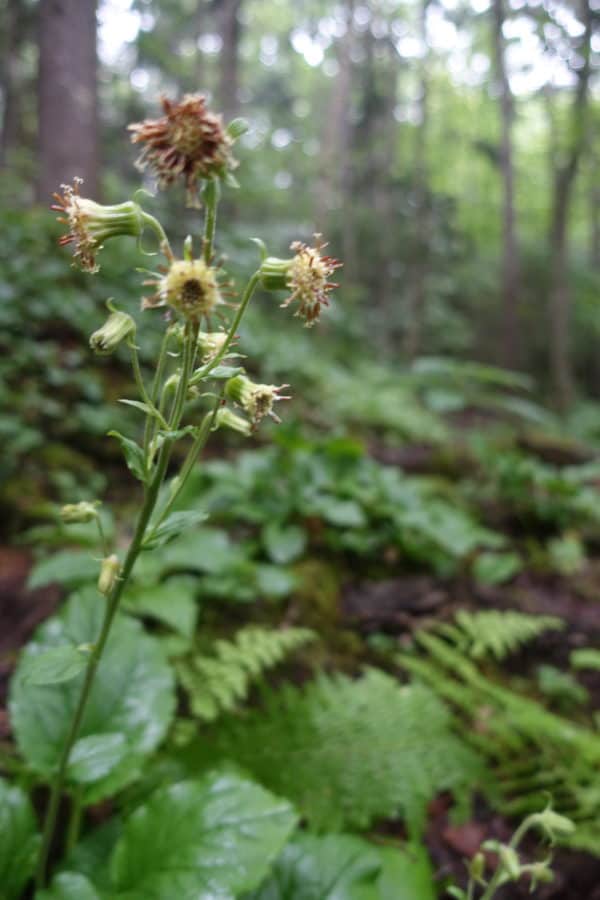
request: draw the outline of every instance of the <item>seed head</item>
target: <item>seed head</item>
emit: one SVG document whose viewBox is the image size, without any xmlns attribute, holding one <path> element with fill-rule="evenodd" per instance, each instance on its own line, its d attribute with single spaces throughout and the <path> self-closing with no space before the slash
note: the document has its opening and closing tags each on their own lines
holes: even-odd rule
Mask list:
<svg viewBox="0 0 600 900">
<path fill-rule="evenodd" d="M 273 410 L 274 403 L 283 400 L 291 399 L 289 396 L 279 395 L 281 391 L 290 385 L 277 386 L 264 384 L 256 384 L 245 376 L 240 374 L 228 380 L 225 387 L 225 394 L 245 411 L 249 417 L 253 427 L 256 427 L 265 416 L 269 416 L 279 423 L 280 419 Z"/>
<path fill-rule="evenodd" d="M 64 214 L 58 217 L 58 221 L 68 226 L 68 232 L 59 239 L 60 246 L 74 244 L 74 265 L 78 265 L 81 269 L 93 274 L 99 270 L 95 255 L 102 249 L 104 241 L 113 237 L 128 235 L 139 237 L 142 231 L 142 220 L 140 206 L 132 201 L 110 206 L 105 206 L 80 196 L 80 187 L 82 179 L 75 177 L 72 185 L 61 185 L 62 194 L 56 192 L 53 196 L 56 202 L 50 208 Z"/>
<path fill-rule="evenodd" d="M 222 118 L 207 109 L 205 96 L 198 94 L 187 94 L 177 103 L 165 97 L 161 98 L 164 115 L 157 119 L 147 119 L 129 126 L 132 142 L 144 144 L 135 165 L 142 170 L 151 169 L 157 178 L 160 188 L 167 188 L 180 179 L 185 181 L 189 206 L 198 206 L 198 180 L 224 176 L 237 165 L 231 154 L 232 138 L 223 127 Z"/>
<path fill-rule="evenodd" d="M 218 270 L 207 265 L 201 258 L 197 260 L 173 260 L 165 275 L 154 281 L 145 283 L 156 285 L 157 290 L 155 294 L 143 300 L 142 308 L 151 308 L 159 306 L 169 305 L 185 318 L 194 321 L 200 321 L 202 317 L 209 316 L 222 301 L 217 278 Z"/>
</svg>

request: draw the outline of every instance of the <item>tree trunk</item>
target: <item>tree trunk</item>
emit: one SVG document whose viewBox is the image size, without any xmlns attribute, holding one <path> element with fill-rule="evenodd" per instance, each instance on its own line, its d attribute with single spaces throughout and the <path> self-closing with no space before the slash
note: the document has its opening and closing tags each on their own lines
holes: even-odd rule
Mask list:
<svg viewBox="0 0 600 900">
<path fill-rule="evenodd" d="M 39 165 L 38 200 L 43 203 L 62 183 L 71 183 L 74 176 L 84 178 L 84 195 L 97 197 L 98 180 L 97 62 L 96 45 L 96 0 L 41 0 L 39 12 L 39 63 L 38 86 L 39 122 Z"/>
<path fill-rule="evenodd" d="M 2 5 L 0 60 L 0 89 L 3 100 L 2 128 L 0 134 L 0 167 L 8 166 L 9 162 L 9 153 L 18 145 L 21 119 L 19 98 L 21 94 L 18 73 L 18 65 L 24 42 L 29 30 L 31 15 L 24 5 L 23 0 L 6 0 Z"/>
<path fill-rule="evenodd" d="M 219 79 L 218 96 L 220 109 L 226 122 L 238 114 L 239 64 L 239 46 L 241 31 L 238 15 L 241 5 L 241 0 L 215 0 L 214 5 L 216 16 L 218 33 L 222 41 L 219 57 Z"/>
<path fill-rule="evenodd" d="M 586 138 L 587 111 L 590 74 L 590 50 L 593 13 L 591 7 L 592 0 L 581 0 L 582 20 L 585 26 L 585 31 L 579 51 L 585 60 L 578 74 L 578 81 L 571 112 L 570 135 L 570 144 L 564 156 L 555 165 L 552 215 L 549 233 L 549 246 L 551 265 L 551 280 L 549 302 L 550 336 L 550 359 L 557 406 L 563 411 L 567 409 L 572 399 L 573 385 L 569 347 L 569 329 L 571 300 L 568 277 L 568 221 L 573 188 Z"/>
<path fill-rule="evenodd" d="M 414 228 L 414 252 L 409 282 L 406 324 L 404 336 L 404 352 L 409 360 L 413 360 L 421 350 L 423 329 L 425 320 L 429 255 L 430 219 L 428 206 L 427 173 L 426 155 L 427 151 L 427 136 L 429 121 L 429 96 L 430 84 L 429 79 L 430 53 L 426 52 L 421 60 L 419 78 L 419 120 L 415 135 L 414 175 L 413 190 L 415 203 Z M 419 24 L 419 36 L 424 45 L 427 46 L 427 15 L 431 0 L 422 0 L 420 7 Z"/>
<path fill-rule="evenodd" d="M 505 0 L 494 0 L 493 5 L 494 27 L 494 51 L 496 78 L 500 92 L 501 130 L 500 151 L 500 167 L 502 178 L 503 197 L 502 228 L 503 236 L 501 282 L 503 333 L 502 362 L 511 369 L 518 365 L 520 358 L 518 319 L 518 309 L 520 289 L 520 262 L 516 230 L 514 196 L 514 174 L 512 132 L 514 116 L 514 103 L 506 68 L 503 29 L 505 18 Z"/>
</svg>

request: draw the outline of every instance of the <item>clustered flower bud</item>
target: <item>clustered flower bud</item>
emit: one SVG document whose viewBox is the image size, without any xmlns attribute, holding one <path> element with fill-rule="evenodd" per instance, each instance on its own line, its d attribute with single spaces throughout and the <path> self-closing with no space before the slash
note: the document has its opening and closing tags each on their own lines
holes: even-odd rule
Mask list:
<svg viewBox="0 0 600 900">
<path fill-rule="evenodd" d="M 127 313 L 117 310 L 109 299 L 107 304 L 110 314 L 102 327 L 91 334 L 89 342 L 91 349 L 99 355 L 110 355 L 123 340 L 134 335 L 136 331 L 136 324 L 132 316 Z"/>
<path fill-rule="evenodd" d="M 99 592 L 106 596 L 113 590 L 119 577 L 121 566 L 118 557 L 114 554 L 102 559 L 101 569 L 98 582 L 98 588 Z"/>
<path fill-rule="evenodd" d="M 68 226 L 68 232 L 59 239 L 60 246 L 74 244 L 74 264 L 78 264 L 82 270 L 95 274 L 99 269 L 95 256 L 102 248 L 105 241 L 114 237 L 128 235 L 137 237 L 141 235 L 143 225 L 141 209 L 134 201 L 128 201 L 117 205 L 105 206 L 80 196 L 80 186 L 83 180 L 75 177 L 73 185 L 61 185 L 62 194 L 57 193 L 53 195 L 56 202 L 50 208 L 65 214 L 57 219 Z"/>
<path fill-rule="evenodd" d="M 251 435 L 252 431 L 252 427 L 250 422 L 237 415 L 233 411 L 226 407 L 221 407 L 217 412 L 214 425 L 215 429 L 225 427 L 237 432 L 247 437 Z"/>
<path fill-rule="evenodd" d="M 148 119 L 129 126 L 132 142 L 144 145 L 136 163 L 139 169 L 151 169 L 157 178 L 160 188 L 168 187 L 179 179 L 185 181 L 189 206 L 198 206 L 198 180 L 215 177 L 222 178 L 237 165 L 231 154 L 233 138 L 223 126 L 222 118 L 207 109 L 205 96 L 198 94 L 188 94 L 178 103 L 163 97 L 161 101 L 165 115 L 157 119 Z"/>
<path fill-rule="evenodd" d="M 261 283 L 266 290 L 291 290 L 291 295 L 281 304 L 284 308 L 297 300 L 300 304 L 295 314 L 306 319 L 306 326 L 310 327 L 318 320 L 322 306 L 329 306 L 328 293 L 340 285 L 329 280 L 333 272 L 343 264 L 331 256 L 323 255 L 322 251 L 327 245 L 321 241 L 321 235 L 315 234 L 315 248 L 295 240 L 290 247 L 296 252 L 293 258 L 283 260 L 268 256 L 260 267 Z"/>
<path fill-rule="evenodd" d="M 75 504 L 67 504 L 63 506 L 60 511 L 61 520 L 66 524 L 87 523 L 96 519 L 99 515 L 97 507 L 100 506 L 100 501 L 89 502 L 87 501 L 81 501 Z"/>
<path fill-rule="evenodd" d="M 142 308 L 153 308 L 168 305 L 186 319 L 197 322 L 211 314 L 222 301 L 218 280 L 218 269 L 207 265 L 202 259 L 186 259 L 182 260 L 173 260 L 169 268 L 163 276 L 155 280 L 145 282 L 146 285 L 155 285 L 157 289 L 154 295 L 143 299 Z"/>
<path fill-rule="evenodd" d="M 249 417 L 253 427 L 256 427 L 265 416 L 269 416 L 279 423 L 280 419 L 273 410 L 274 403 L 291 397 L 280 395 L 280 391 L 290 386 L 288 385 L 278 386 L 254 383 L 244 375 L 240 374 L 228 380 L 225 386 L 225 395 L 243 409 Z"/>
</svg>

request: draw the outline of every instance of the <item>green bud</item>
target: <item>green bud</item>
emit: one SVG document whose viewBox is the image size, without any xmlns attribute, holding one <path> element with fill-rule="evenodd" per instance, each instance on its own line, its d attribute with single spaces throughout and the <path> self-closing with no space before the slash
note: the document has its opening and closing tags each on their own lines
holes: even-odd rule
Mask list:
<svg viewBox="0 0 600 900">
<path fill-rule="evenodd" d="M 101 355 L 109 355 L 124 339 L 135 335 L 136 327 L 134 319 L 127 313 L 117 310 L 109 299 L 107 304 L 110 314 L 104 325 L 92 334 L 89 343 L 93 351 Z"/>
<path fill-rule="evenodd" d="M 229 428 L 242 434 L 247 437 L 251 435 L 252 430 L 251 423 L 236 414 L 226 407 L 222 407 L 218 411 L 215 418 L 215 428 L 220 428 L 222 427 Z"/>
<path fill-rule="evenodd" d="M 521 876 L 521 865 L 519 857 L 516 851 L 511 847 L 507 845 L 501 844 L 498 849 L 498 854 L 504 870 L 509 876 L 511 879 L 516 880 Z"/>
<path fill-rule="evenodd" d="M 89 502 L 84 501 L 74 504 L 67 504 L 62 507 L 60 511 L 61 518 L 65 524 L 86 523 L 92 521 L 98 517 L 97 507 L 100 506 L 100 501 Z"/>
<path fill-rule="evenodd" d="M 548 806 L 547 808 L 540 813 L 533 814 L 529 818 L 531 825 L 537 825 L 543 829 L 551 840 L 555 840 L 558 837 L 571 835 L 575 830 L 575 825 L 571 820 L 564 816 L 557 813 Z"/>
<path fill-rule="evenodd" d="M 103 595 L 107 596 L 113 589 L 118 579 L 121 567 L 118 557 L 114 553 L 102 560 L 101 569 L 98 582 L 98 589 Z"/>
<path fill-rule="evenodd" d="M 486 864 L 485 857 L 482 852 L 478 852 L 471 860 L 468 867 L 470 878 L 474 880 L 477 883 L 481 883 L 485 872 Z"/>
</svg>

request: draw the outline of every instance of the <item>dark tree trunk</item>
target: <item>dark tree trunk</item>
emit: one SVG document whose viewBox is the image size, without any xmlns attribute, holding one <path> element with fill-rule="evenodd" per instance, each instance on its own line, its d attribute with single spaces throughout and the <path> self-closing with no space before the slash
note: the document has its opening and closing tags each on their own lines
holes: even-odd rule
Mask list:
<svg viewBox="0 0 600 900">
<path fill-rule="evenodd" d="M 503 191 L 503 234 L 501 290 L 502 295 L 503 345 L 502 362 L 511 369 L 520 363 L 518 316 L 518 311 L 520 288 L 520 265 L 518 244 L 516 230 L 514 192 L 514 173 L 512 132 L 514 117 L 514 103 L 506 68 L 503 29 L 505 18 L 505 0 L 494 0 L 493 6 L 494 28 L 494 53 L 496 76 L 500 94 L 501 126 L 500 154 L 499 159 Z"/>
<path fill-rule="evenodd" d="M 581 0 L 582 20 L 586 26 L 579 51 L 585 60 L 578 74 L 578 81 L 571 112 L 570 135 L 570 144 L 563 158 L 558 160 L 554 172 L 553 203 L 549 234 L 549 246 L 551 265 L 551 279 L 549 303 L 550 335 L 550 359 L 557 406 L 562 410 L 567 409 L 572 399 L 573 385 L 569 347 L 570 306 L 571 302 L 568 275 L 568 223 L 573 187 L 586 141 L 587 110 L 590 74 L 590 47 L 594 14 L 591 7 L 592 0 Z"/>
<path fill-rule="evenodd" d="M 241 33 L 241 28 L 238 16 L 241 5 L 241 0 L 215 0 L 214 5 L 218 32 L 222 42 L 219 58 L 219 79 L 218 96 L 220 109 L 226 122 L 238 114 L 239 64 L 239 45 Z"/>
<path fill-rule="evenodd" d="M 39 114 L 39 166 L 38 199 L 42 202 L 63 183 L 71 183 L 74 176 L 83 177 L 85 184 L 83 191 L 88 196 L 97 196 L 98 186 L 97 60 L 96 45 L 96 0 L 41 0 L 39 12 L 39 69 L 38 92 Z"/>
<path fill-rule="evenodd" d="M 24 41 L 29 31 L 30 15 L 21 0 L 5 0 L 1 8 L 0 31 L 1 38 L 0 53 L 0 89 L 2 94 L 3 106 L 2 128 L 0 134 L 0 167 L 8 165 L 10 151 L 18 145 L 21 118 L 19 101 L 20 97 L 18 78 L 18 64 Z"/>
</svg>

